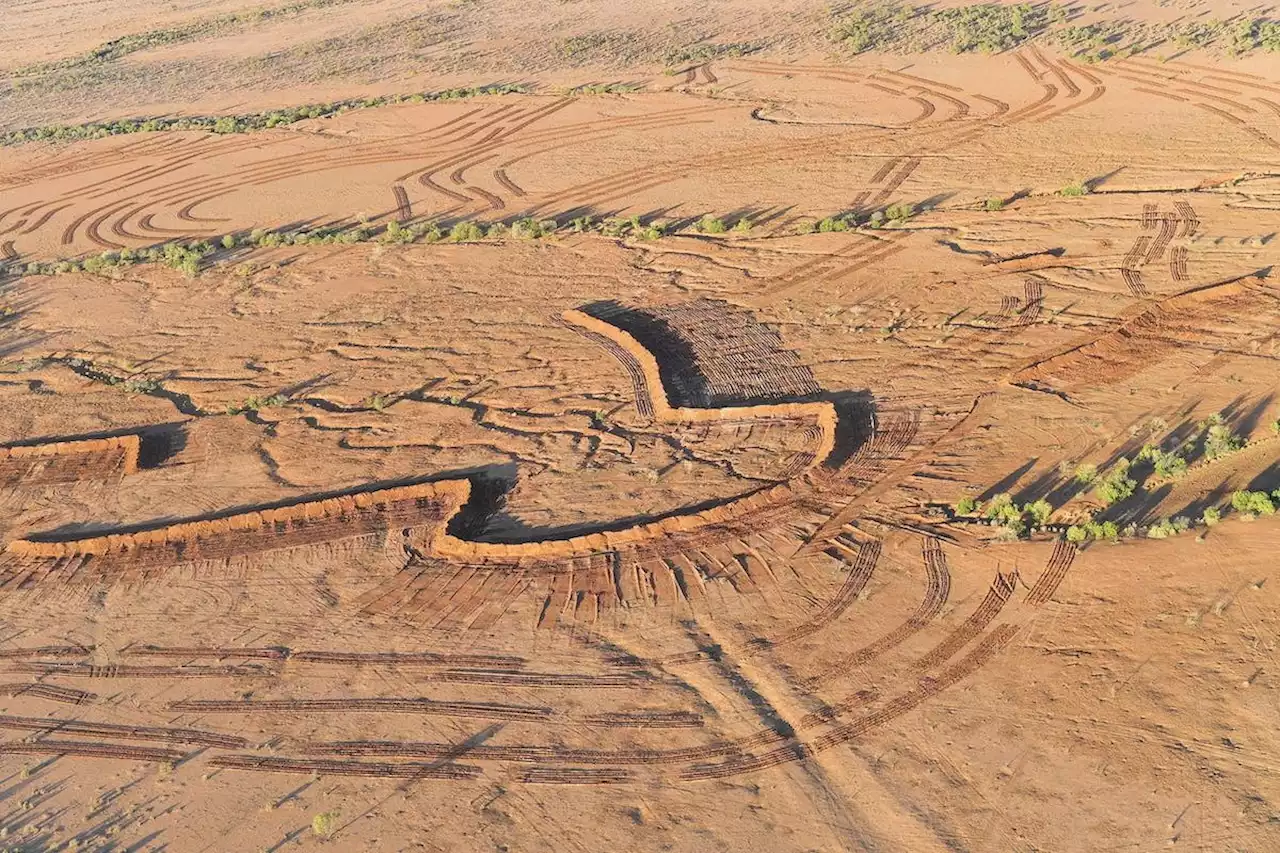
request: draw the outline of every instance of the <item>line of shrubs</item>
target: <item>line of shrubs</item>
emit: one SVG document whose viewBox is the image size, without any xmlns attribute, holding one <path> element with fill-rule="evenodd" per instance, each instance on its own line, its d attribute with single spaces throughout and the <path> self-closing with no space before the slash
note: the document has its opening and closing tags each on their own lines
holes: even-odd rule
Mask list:
<svg viewBox="0 0 1280 853">
<path fill-rule="evenodd" d="M 274 110 L 230 116 L 157 117 L 124 119 L 112 122 L 100 122 L 71 125 L 53 125 L 16 130 L 0 135 L 0 146 L 10 146 L 24 143 L 74 141 L 137 133 L 173 131 L 202 131 L 223 134 L 244 133 L 284 126 L 307 119 L 326 118 L 350 111 L 397 104 L 445 101 L 492 95 L 528 94 L 529 88 L 520 84 L 501 84 L 479 87 L 463 87 L 440 91 L 365 97 L 290 107 Z"/>
</svg>

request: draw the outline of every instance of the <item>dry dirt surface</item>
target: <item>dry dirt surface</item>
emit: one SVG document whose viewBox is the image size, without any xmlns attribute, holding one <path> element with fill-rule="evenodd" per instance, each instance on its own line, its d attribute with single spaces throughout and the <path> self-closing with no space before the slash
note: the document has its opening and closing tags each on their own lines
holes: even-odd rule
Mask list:
<svg viewBox="0 0 1280 853">
<path fill-rule="evenodd" d="M 15 851 L 924 851 L 1280 851 L 1280 400 L 1280 54 L 1194 42 L 1207 4 L 1068 7 L 1057 28 L 1123 17 L 1125 52 L 1084 54 L 1052 29 L 990 52 L 948 52 L 925 12 L 895 24 L 915 35 L 855 55 L 830 35 L 832 11 L 802 1 L 653 4 L 314 0 L 254 9 L 229 1 L 106 4 L 22 0 L 5 9 L 0 131 L 137 118 L 247 116 L 292 105 L 465 87 L 450 98 L 389 99 L 254 128 L 77 131 L 64 142 L 8 140 L 0 156 L 0 848 Z"/>
</svg>

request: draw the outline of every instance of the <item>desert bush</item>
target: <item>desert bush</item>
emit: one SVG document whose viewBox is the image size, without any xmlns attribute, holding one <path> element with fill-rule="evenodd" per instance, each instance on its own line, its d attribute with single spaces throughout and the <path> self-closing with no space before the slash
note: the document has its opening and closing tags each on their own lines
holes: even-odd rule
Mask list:
<svg viewBox="0 0 1280 853">
<path fill-rule="evenodd" d="M 1040 527 L 1044 526 L 1047 522 L 1053 511 L 1052 506 L 1044 499 L 1040 499 L 1025 505 L 1024 510 L 1025 514 L 1030 518 L 1033 526 Z"/>
<path fill-rule="evenodd" d="M 901 223 L 906 221 L 915 215 L 916 211 L 913 205 L 906 203 L 899 203 L 888 206 L 885 211 L 885 215 L 891 222 Z"/>
<path fill-rule="evenodd" d="M 932 17 L 946 28 L 950 37 L 952 50 L 957 53 L 976 51 L 995 53 L 1013 48 L 1045 29 L 1048 23 L 1047 9 L 1043 5 L 982 3 L 958 8 L 940 10 L 932 13 Z"/>
<path fill-rule="evenodd" d="M 1058 194 L 1064 197 L 1081 197 L 1089 194 L 1090 188 L 1086 182 L 1078 181 L 1062 188 Z"/>
<path fill-rule="evenodd" d="M 1235 435 L 1225 423 L 1220 414 L 1215 414 L 1200 423 L 1203 434 L 1203 448 L 1205 458 L 1210 461 L 1220 459 L 1237 451 L 1243 447 L 1243 439 Z"/>
<path fill-rule="evenodd" d="M 663 62 L 668 70 L 684 66 L 699 64 L 723 57 L 741 57 L 757 51 L 763 46 L 759 43 L 743 42 L 719 44 L 714 43 L 700 42 L 676 48 L 669 49 L 663 53 Z"/>
<path fill-rule="evenodd" d="M 485 235 L 485 231 L 483 227 L 477 223 L 470 221 L 463 221 L 455 224 L 450 230 L 449 235 L 449 239 L 454 242 L 471 242 L 483 239 Z"/>
<path fill-rule="evenodd" d="M 981 504 L 975 499 L 971 497 L 963 497 L 955 505 L 954 510 L 956 515 L 965 516 L 972 515 L 981 508 Z"/>
<path fill-rule="evenodd" d="M 248 412 L 256 412 L 265 409 L 282 407 L 288 403 L 288 398 L 278 394 L 265 397 L 253 396 L 247 398 L 239 404 L 229 404 L 226 410 L 228 415 L 235 415 Z"/>
<path fill-rule="evenodd" d="M 885 48 L 901 40 L 905 34 L 906 26 L 916 13 L 915 9 L 894 3 L 885 3 L 881 5 L 860 9 L 838 19 L 830 32 L 831 38 L 854 53 Z"/>
<path fill-rule="evenodd" d="M 333 810 L 315 815 L 312 820 L 312 830 L 314 835 L 321 839 L 326 840 L 330 839 L 338 828 L 337 822 L 340 815 L 339 811 Z"/>
<path fill-rule="evenodd" d="M 1277 509 L 1271 495 L 1264 491 L 1239 490 L 1233 493 L 1231 501 L 1233 509 L 1248 516 L 1272 515 Z"/>
<path fill-rule="evenodd" d="M 1185 475 L 1188 465 L 1187 460 L 1179 454 L 1177 450 L 1169 451 L 1162 450 L 1159 446 L 1152 444 L 1145 444 L 1138 455 L 1139 461 L 1151 462 L 1156 476 L 1163 479 L 1176 479 Z"/>
<path fill-rule="evenodd" d="M 722 234 L 726 232 L 727 228 L 723 220 L 708 214 L 701 219 L 695 226 L 696 230 L 702 233 L 711 234 Z"/>
<path fill-rule="evenodd" d="M 0 136 L 0 146 L 42 141 L 55 142 L 86 140 L 133 133 L 186 131 L 204 131 L 222 134 L 245 133 L 289 125 L 307 119 L 331 117 L 351 110 L 365 109 L 414 101 L 444 101 L 488 95 L 503 95 L 529 92 L 528 88 L 521 85 L 497 85 L 480 87 L 466 87 L 440 91 L 391 95 L 296 106 L 264 112 L 225 116 L 203 116 L 139 118 L 108 122 L 94 122 L 76 125 L 52 125 L 14 130 Z"/>
<path fill-rule="evenodd" d="M 511 232 L 512 236 L 523 239 L 536 239 L 553 234 L 558 229 L 558 224 L 553 220 L 537 220 L 531 217 L 527 217 L 516 221 L 511 226 Z"/>
<path fill-rule="evenodd" d="M 1203 512 L 1201 518 L 1201 522 L 1207 527 L 1215 526 L 1221 519 L 1221 511 L 1214 507 L 1208 507 Z"/>
<path fill-rule="evenodd" d="M 1137 482 L 1129 475 L 1130 463 L 1128 459 L 1121 459 L 1112 470 L 1097 481 L 1094 492 L 1098 500 L 1105 506 L 1109 506 L 1127 499 L 1133 495 L 1136 490 Z"/>
<path fill-rule="evenodd" d="M 1066 532 L 1066 540 L 1071 543 L 1076 544 L 1083 543 L 1088 537 L 1084 528 L 1077 525 L 1071 525 Z"/>
<path fill-rule="evenodd" d="M 1097 478 L 1098 474 L 1098 470 L 1097 466 L 1091 463 L 1082 463 L 1075 468 L 1074 474 L 1074 478 L 1077 483 L 1084 485 L 1092 484 Z"/>
<path fill-rule="evenodd" d="M 1005 201 L 1001 198 L 994 197 L 992 198 L 988 198 L 984 204 L 985 211 L 993 212 L 1000 211 L 1005 207 Z"/>
<path fill-rule="evenodd" d="M 846 231 L 852 226 L 848 216 L 836 216 L 825 218 L 817 223 L 816 230 L 821 233 L 840 232 Z"/>
</svg>

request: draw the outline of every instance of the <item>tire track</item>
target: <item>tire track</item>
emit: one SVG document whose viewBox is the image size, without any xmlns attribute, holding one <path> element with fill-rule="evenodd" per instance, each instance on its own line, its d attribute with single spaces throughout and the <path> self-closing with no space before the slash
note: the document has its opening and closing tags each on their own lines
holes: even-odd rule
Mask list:
<svg viewBox="0 0 1280 853">
<path fill-rule="evenodd" d="M 773 638 L 758 638 L 748 643 L 748 648 L 757 651 L 782 646 L 811 636 L 823 630 L 839 618 L 858 598 L 873 574 L 881 552 L 881 544 L 878 540 L 859 544 L 852 559 L 842 551 L 829 549 L 827 553 L 847 566 L 846 577 L 837 593 L 806 621 Z"/>
<path fill-rule="evenodd" d="M 1059 540 L 1055 544 L 1052 554 L 1036 583 L 1025 598 L 1027 604 L 1038 607 L 1048 602 L 1055 593 L 1071 566 L 1078 552 L 1077 548 L 1064 540 Z"/>
<path fill-rule="evenodd" d="M 945 554 L 938 539 L 934 537 L 925 537 L 922 542 L 922 556 L 926 574 L 926 590 L 921 602 L 902 624 L 823 670 L 806 682 L 806 686 L 812 688 L 870 662 L 900 645 L 928 625 L 941 611 L 949 597 L 951 576 Z"/>
<path fill-rule="evenodd" d="M 90 692 L 48 684 L 34 683 L 14 683 L 0 684 L 0 696 L 28 696 L 71 705 L 82 705 L 91 703 L 97 699 L 97 695 Z"/>
<path fill-rule="evenodd" d="M 525 197 L 526 193 L 521 187 L 511 180 L 504 169 L 498 169 L 493 172 L 493 176 L 497 183 L 513 195 L 517 197 Z"/>
<path fill-rule="evenodd" d="M 407 779 L 473 780 L 479 776 L 479 768 L 467 765 L 427 763 L 380 763 L 235 754 L 214 756 L 209 764 L 220 769 L 264 772 Z"/>
<path fill-rule="evenodd" d="M 982 602 L 972 614 L 936 646 L 916 663 L 916 669 L 921 670 L 931 669 L 946 661 L 981 633 L 999 614 L 1014 592 L 1017 580 L 1017 570 L 1006 575 L 998 573 Z"/>
<path fill-rule="evenodd" d="M 1015 325 L 1019 327 L 1023 327 L 1033 324 L 1038 318 L 1043 306 L 1044 297 L 1043 292 L 1043 281 L 1039 277 L 1031 276 L 1024 283 L 1024 291 L 1023 306 Z"/>
<path fill-rule="evenodd" d="M 555 716 L 553 709 L 545 707 L 490 703 L 434 700 L 423 697 L 374 697 L 370 698 L 254 700 L 202 700 L 190 699 L 171 702 L 168 707 L 171 711 L 202 714 L 319 713 L 394 713 L 433 716 L 449 716 L 467 719 L 489 719 L 519 721 L 541 721 Z"/>
<path fill-rule="evenodd" d="M 413 214 L 411 204 L 406 189 L 402 184 L 397 183 L 392 186 L 392 190 L 397 210 L 397 217 L 400 222 L 408 222 L 413 218 Z"/>
<path fill-rule="evenodd" d="M 185 753 L 174 750 L 144 747 L 132 747 L 117 744 L 44 739 L 30 742 L 0 742 L 0 755 L 46 755 L 103 758 L 162 763 L 176 763 L 186 757 Z"/>
<path fill-rule="evenodd" d="M 60 734 L 86 735 L 109 738 L 194 744 L 208 747 L 245 748 L 249 742 L 241 737 L 194 729 L 122 725 L 50 718 L 41 718 L 0 715 L 0 729 L 4 729 L 37 732 L 41 735 Z"/>
</svg>

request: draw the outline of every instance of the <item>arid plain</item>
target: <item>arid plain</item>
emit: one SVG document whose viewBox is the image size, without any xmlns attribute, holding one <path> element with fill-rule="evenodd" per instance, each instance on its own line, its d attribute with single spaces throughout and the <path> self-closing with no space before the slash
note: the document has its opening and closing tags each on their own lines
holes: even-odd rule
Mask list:
<svg viewBox="0 0 1280 853">
<path fill-rule="evenodd" d="M 761 3 L 304 0 L 284 4 L 18 1 L 0 13 L 0 849 L 19 851 L 1112 851 L 1280 849 L 1280 576 L 1280 286 L 1280 26 L 1266 11 L 1227 2 L 1004 6 Z"/>
</svg>

